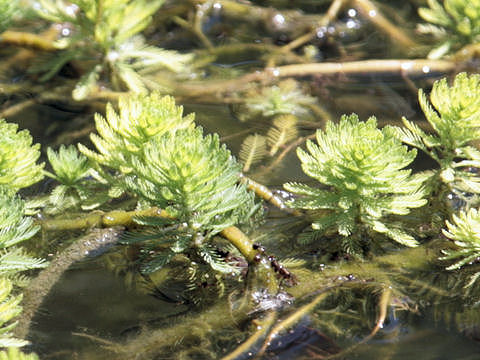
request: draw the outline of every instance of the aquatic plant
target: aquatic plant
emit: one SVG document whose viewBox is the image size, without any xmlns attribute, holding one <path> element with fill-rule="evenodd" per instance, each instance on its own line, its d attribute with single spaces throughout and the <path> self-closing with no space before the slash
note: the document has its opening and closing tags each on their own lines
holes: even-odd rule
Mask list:
<svg viewBox="0 0 480 360">
<path fill-rule="evenodd" d="M 301 196 L 289 202 L 290 206 L 301 209 L 316 210 L 327 210 L 314 217 L 312 227 L 316 230 L 335 229 L 342 237 L 343 249 L 349 253 L 362 253 L 361 239 L 369 230 L 384 234 L 398 243 L 408 246 L 417 246 L 417 241 L 403 229 L 389 218 L 390 215 L 407 215 L 411 208 L 422 207 L 426 202 L 422 177 L 411 175 L 411 170 L 405 169 L 416 157 L 416 149 L 410 150 L 399 141 L 388 128 L 378 130 L 375 117 L 371 117 L 365 122 L 361 122 L 356 115 L 343 115 L 338 125 L 332 122 L 327 123 L 325 131 L 317 130 L 316 134 L 317 144 L 311 141 L 307 142 L 307 152 L 298 147 L 297 153 L 305 173 L 328 188 L 315 188 L 305 184 L 291 182 L 284 185 L 285 189 Z"/>
<path fill-rule="evenodd" d="M 18 1 L 16 0 L 0 0 L 0 33 L 4 31 L 4 30 L 8 28 L 12 20 L 12 18 L 16 11 L 18 11 Z"/>
<path fill-rule="evenodd" d="M 478 1 L 456 0 L 444 0 L 442 5 L 436 0 L 427 0 L 428 8 L 423 7 L 418 10 L 419 14 L 422 18 L 430 23 L 419 27 L 421 32 L 431 34 L 442 43 L 427 54 L 430 59 L 437 59 L 453 51 L 459 50 L 463 46 L 477 43 L 480 39 L 480 4 Z"/>
<path fill-rule="evenodd" d="M 28 342 L 13 337 L 12 330 L 16 324 L 12 321 L 21 311 L 19 304 L 22 295 L 14 294 L 13 285 L 25 283 L 25 279 L 20 275 L 22 271 L 44 267 L 48 264 L 41 259 L 30 257 L 17 245 L 32 238 L 41 227 L 34 224 L 33 219 L 25 216 L 25 202 L 15 193 L 20 189 L 27 187 L 43 179 L 43 164 L 38 165 L 36 162 L 40 155 L 39 144 L 32 145 L 32 138 L 27 130 L 17 131 L 19 125 L 8 123 L 4 120 L 0 119 L 0 173 L 0 304 L 0 346 L 23 346 Z"/>
<path fill-rule="evenodd" d="M 268 130 L 267 135 L 267 143 L 270 148 L 269 155 L 274 156 L 281 147 L 298 137 L 298 131 L 297 127 L 298 119 L 295 115 L 288 114 L 278 116 L 273 119 L 273 126 Z"/>
<path fill-rule="evenodd" d="M 193 252 L 216 269 L 223 269 L 227 268 L 223 260 L 218 257 L 211 245 L 212 237 L 227 227 L 245 222 L 258 208 L 253 201 L 253 194 L 246 191 L 245 185 L 239 184 L 240 166 L 223 144 L 221 146 L 217 135 L 203 135 L 203 130 L 193 124 L 193 115 L 182 117 L 183 108 L 175 106 L 174 98 L 154 94 L 147 97 L 135 97 L 119 103 L 120 111 L 118 115 L 110 106 L 107 111 L 106 119 L 100 116 L 95 117 L 99 135 L 92 135 L 92 141 L 99 152 L 98 154 L 80 145 L 80 151 L 96 163 L 117 171 L 120 176 L 110 176 L 99 168 L 99 172 L 112 182 L 113 186 L 118 186 L 139 198 L 141 207 L 157 206 L 165 210 L 171 219 L 138 218 L 138 222 L 144 225 L 156 226 L 158 228 L 147 235 L 138 234 L 129 237 L 129 241 L 143 241 L 158 249 L 159 243 L 168 245 L 168 251 L 144 252 L 148 258 L 154 252 L 156 259 L 150 259 L 144 268 L 153 271 L 171 260 L 176 253 Z M 158 226 L 166 224 L 173 225 L 166 229 Z"/>
<path fill-rule="evenodd" d="M 243 172 L 248 172 L 252 166 L 261 161 L 267 154 L 267 141 L 266 137 L 258 134 L 254 134 L 246 137 L 243 141 L 240 148 L 239 155 L 239 160 L 243 165 Z"/>
<path fill-rule="evenodd" d="M 429 101 L 423 90 L 419 90 L 419 102 L 427 120 L 433 129 L 433 134 L 427 133 L 414 123 L 404 118 L 402 120 L 405 127 L 396 127 L 392 128 L 398 138 L 404 142 L 423 151 L 439 164 L 439 169 L 427 172 L 429 179 L 427 188 L 432 193 L 439 195 L 441 201 L 445 200 L 446 193 L 456 189 L 460 192 L 480 193 L 480 179 L 476 169 L 480 167 L 480 151 L 470 144 L 480 138 L 480 104 L 478 100 L 480 96 L 480 76 L 460 73 L 455 78 L 451 87 L 445 78 L 434 82 Z"/>
<path fill-rule="evenodd" d="M 60 23 L 69 23 L 73 28 L 70 35 L 56 41 L 56 47 L 60 50 L 33 70 L 45 72 L 41 79 L 45 81 L 52 77 L 66 64 L 72 60 L 95 60 L 90 63 L 72 93 L 74 99 L 79 100 L 86 98 L 94 89 L 98 80 L 103 77 L 109 80 L 114 89 L 120 90 L 125 89 L 138 93 L 144 93 L 148 89 L 163 87 L 159 83 L 148 78 L 146 74 L 153 69 L 157 70 L 161 68 L 176 72 L 183 72 L 193 57 L 189 54 L 181 54 L 172 50 L 167 50 L 148 45 L 139 33 L 145 29 L 151 21 L 152 16 L 165 1 L 161 0 L 148 1 L 144 0 L 98 1 L 93 0 L 79 1 L 68 1 L 40 0 L 37 11 L 40 16 L 50 21 Z"/>
<path fill-rule="evenodd" d="M 22 353 L 19 349 L 11 347 L 6 351 L 1 351 L 0 354 L 0 360 L 37 360 L 39 359 L 37 355 L 32 353 L 28 354 Z"/>
<path fill-rule="evenodd" d="M 33 219 L 24 215 L 25 206 L 23 201 L 8 188 L 2 185 L 0 189 L 0 300 L 0 347 L 17 346 L 24 346 L 28 342 L 13 337 L 12 330 L 17 323 L 11 321 L 22 311 L 20 304 L 22 295 L 13 295 L 13 285 L 20 283 L 25 283 L 25 279 L 20 276 L 20 272 L 27 270 L 46 267 L 47 263 L 44 260 L 31 257 L 26 254 L 21 248 L 17 247 L 21 242 L 31 239 L 41 227 L 33 224 Z"/>
<path fill-rule="evenodd" d="M 6 122 L 4 119 L 0 119 L 0 132 L 2 135 L 0 138 L 0 184 L 8 187 L 14 191 L 27 187 L 39 181 L 44 177 L 43 170 L 44 164 L 35 164 L 40 156 L 39 144 L 32 145 L 32 138 L 30 134 L 27 130 L 18 131 L 18 125 Z"/>
<path fill-rule="evenodd" d="M 107 188 L 101 183 L 92 181 L 91 175 L 93 171 L 91 163 L 87 157 L 79 152 L 76 147 L 72 145 L 68 146 L 61 145 L 57 152 L 48 147 L 47 152 L 48 159 L 54 173 L 46 171 L 44 174 L 60 183 L 50 193 L 47 203 L 43 204 L 45 206 L 44 210 L 50 214 L 57 213 L 66 209 L 71 208 L 80 207 L 85 210 L 94 209 L 110 199 L 107 193 Z"/>
<path fill-rule="evenodd" d="M 27 341 L 15 338 L 11 332 L 12 328 L 16 325 L 11 320 L 17 316 L 22 310 L 21 306 L 19 304 L 22 298 L 22 297 L 18 295 L 16 296 L 12 295 L 13 286 L 10 280 L 0 276 L 0 300 L 2 305 L 0 309 L 0 347 L 20 347 L 29 343 Z"/>
<path fill-rule="evenodd" d="M 454 242 L 456 248 L 447 250 L 443 250 L 444 256 L 439 259 L 447 261 L 451 260 L 456 261 L 445 269 L 450 270 L 457 270 L 467 265 L 477 263 L 480 259 L 480 210 L 472 208 L 467 211 L 460 211 L 458 215 L 454 214 L 452 217 L 453 222 L 446 221 L 447 229 L 449 230 L 442 229 L 443 234 Z M 468 286 L 471 286 L 480 275 L 480 272 L 474 275 Z"/>
<path fill-rule="evenodd" d="M 98 153 L 93 152 L 80 143 L 79 150 L 95 163 L 116 169 L 123 173 L 128 173 L 132 171 L 132 158 L 141 152 L 145 144 L 153 138 L 160 136 L 167 132 L 172 132 L 176 130 L 190 126 L 194 120 L 194 113 L 183 117 L 183 107 L 175 105 L 174 97 L 163 96 L 155 92 L 146 96 L 139 95 L 120 98 L 118 104 L 119 112 L 117 113 L 111 104 L 107 104 L 106 115 L 105 117 L 97 113 L 94 118 L 98 134 L 91 134 L 91 140 L 97 149 Z"/>
</svg>

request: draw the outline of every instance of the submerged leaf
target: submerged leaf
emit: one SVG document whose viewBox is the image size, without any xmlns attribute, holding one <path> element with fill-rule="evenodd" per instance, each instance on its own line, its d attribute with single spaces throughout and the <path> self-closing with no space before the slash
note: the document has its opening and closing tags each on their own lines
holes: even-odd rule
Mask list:
<svg viewBox="0 0 480 360">
<path fill-rule="evenodd" d="M 248 172 L 253 165 L 261 161 L 265 157 L 267 153 L 266 144 L 266 139 L 263 135 L 255 134 L 254 135 L 250 135 L 244 139 L 240 148 L 239 154 L 239 158 L 240 162 L 244 164 L 243 168 L 243 172 Z"/>
</svg>

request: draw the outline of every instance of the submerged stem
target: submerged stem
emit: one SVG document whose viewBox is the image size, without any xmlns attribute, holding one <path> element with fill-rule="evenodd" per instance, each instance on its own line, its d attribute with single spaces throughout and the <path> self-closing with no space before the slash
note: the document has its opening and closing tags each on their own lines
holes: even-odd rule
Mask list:
<svg viewBox="0 0 480 360">
<path fill-rule="evenodd" d="M 55 256 L 47 268 L 40 272 L 41 273 L 26 286 L 23 293 L 23 312 L 19 315 L 18 322 L 14 332 L 19 338 L 26 338 L 31 325 L 32 320 L 37 310 L 43 301 L 45 297 L 67 269 L 75 262 L 83 259 L 91 253 L 95 253 L 104 248 L 109 247 L 117 242 L 121 233 L 121 229 L 117 228 L 109 228 L 105 229 L 97 229 L 93 230 L 86 235 L 78 239 L 68 247 Z"/>
</svg>

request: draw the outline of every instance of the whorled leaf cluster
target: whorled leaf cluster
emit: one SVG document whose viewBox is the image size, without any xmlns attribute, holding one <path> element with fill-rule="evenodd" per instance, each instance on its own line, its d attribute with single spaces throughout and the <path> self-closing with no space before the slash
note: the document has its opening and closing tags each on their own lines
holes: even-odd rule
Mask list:
<svg viewBox="0 0 480 360">
<path fill-rule="evenodd" d="M 450 52 L 458 50 L 463 46 L 476 43 L 480 40 L 480 1 L 476 0 L 445 0 L 441 3 L 436 0 L 427 0 L 428 8 L 424 7 L 419 9 L 419 15 L 429 23 L 419 27 L 420 31 L 431 34 L 438 38 L 441 44 L 430 52 L 428 58 L 437 59 Z"/>
<path fill-rule="evenodd" d="M 157 227 L 152 233 L 128 237 L 130 242 L 146 241 L 158 251 L 147 251 L 156 255 L 150 261 L 149 269 L 155 269 L 166 263 L 177 253 L 191 253 L 211 264 L 213 268 L 221 268 L 211 253 L 211 241 L 213 236 L 227 227 L 246 222 L 258 208 L 254 203 L 252 193 L 247 192 L 245 185 L 239 185 L 240 166 L 216 135 L 203 136 L 203 130 L 193 124 L 193 115 L 182 117 L 183 109 L 175 104 L 173 98 L 153 94 L 149 96 L 139 96 L 120 102 L 118 114 L 110 105 L 105 118 L 96 116 L 98 135 L 92 134 L 92 141 L 97 148 L 98 153 L 81 146 L 79 150 L 97 164 L 98 172 L 115 187 L 120 187 L 138 198 L 140 206 L 157 206 L 167 211 L 171 220 L 142 218 L 138 219 L 141 224 Z M 171 227 L 158 226 L 169 223 Z M 162 246 L 167 248 L 160 251 Z"/>
<path fill-rule="evenodd" d="M 194 114 L 183 116 L 183 107 L 175 105 L 174 97 L 162 96 L 157 93 L 153 93 L 148 96 L 133 96 L 119 99 L 119 112 L 117 113 L 111 104 L 107 104 L 106 117 L 96 113 L 95 121 L 98 134 L 91 134 L 91 140 L 97 149 L 98 153 L 92 151 L 79 143 L 79 150 L 96 163 L 119 170 L 123 173 L 131 172 L 132 157 L 141 152 L 143 148 L 152 138 L 160 136 L 167 132 L 173 132 L 177 129 L 188 127 L 193 123 Z"/>
<path fill-rule="evenodd" d="M 49 147 L 47 150 L 47 156 L 53 172 L 45 171 L 45 174 L 59 183 L 51 192 L 47 199 L 42 203 L 44 212 L 49 214 L 58 213 L 66 209 L 79 208 L 86 210 L 96 208 L 112 198 L 108 196 L 108 187 L 100 182 L 92 181 L 92 174 L 95 174 L 92 168 L 92 164 L 89 159 L 78 151 L 76 147 L 72 145 L 68 146 L 61 145 L 57 152 Z"/>
<path fill-rule="evenodd" d="M 480 210 L 472 208 L 467 211 L 462 211 L 457 215 L 453 214 L 453 222 L 446 221 L 447 229 L 449 230 L 443 230 L 443 234 L 454 242 L 457 248 L 456 249 L 444 250 L 445 256 L 440 259 L 445 260 L 454 260 L 455 263 L 447 267 L 447 270 L 453 270 L 458 269 L 468 264 L 480 261 Z"/>
<path fill-rule="evenodd" d="M 27 342 L 13 337 L 12 330 L 15 326 L 14 318 L 21 312 L 20 300 L 21 296 L 13 286 L 23 282 L 19 272 L 47 266 L 43 260 L 30 257 L 18 246 L 22 242 L 30 239 L 39 231 L 39 226 L 34 225 L 32 218 L 25 216 L 25 202 L 16 194 L 18 190 L 34 184 L 43 178 L 43 164 L 38 165 L 37 161 L 40 155 L 38 144 L 32 145 L 32 138 L 26 129 L 17 133 L 18 126 L 0 119 L 0 173 L 0 322 L 0 347 L 24 346 Z M 1 356 L 7 356 L 3 352 Z"/>
<path fill-rule="evenodd" d="M 97 59 L 84 74 L 76 85 L 72 95 L 77 100 L 83 99 L 90 95 L 95 88 L 99 79 L 104 78 L 110 81 L 114 89 L 120 90 L 127 89 L 136 93 L 144 93 L 149 89 L 163 87 L 157 82 L 148 78 L 147 71 L 161 68 L 175 72 L 184 72 L 192 58 L 191 54 L 181 54 L 172 50 L 167 50 L 146 44 L 144 39 L 140 34 L 150 23 L 153 15 L 163 4 L 165 0 L 156 0 L 152 1 L 140 0 L 99 1 L 91 0 L 74 1 L 52 0 L 40 0 L 37 12 L 40 16 L 47 20 L 58 23 L 67 23 L 72 25 L 73 29 L 70 35 L 57 41 L 56 45 L 59 49 L 59 53 L 54 55 L 45 63 L 39 65 L 34 71 L 43 72 L 42 80 L 47 80 L 53 76 L 66 64 L 71 60 L 89 58 Z"/>
<path fill-rule="evenodd" d="M 45 267 L 46 263 L 41 259 L 33 258 L 25 254 L 23 250 L 17 246 L 22 242 L 30 239 L 39 231 L 39 226 L 33 224 L 32 218 L 24 216 L 25 205 L 23 200 L 18 197 L 14 192 L 4 186 L 0 186 L 0 306 L 0 347 L 23 346 L 29 342 L 13 337 L 12 330 L 15 326 L 14 318 L 20 313 L 22 308 L 19 304 L 22 297 L 14 290 L 13 285 L 23 282 L 19 272 L 32 269 Z"/>
<path fill-rule="evenodd" d="M 478 100 L 480 96 L 480 76 L 461 73 L 455 77 L 451 87 L 445 78 L 435 82 L 429 97 L 430 101 L 422 90 L 419 91 L 419 102 L 427 120 L 433 129 L 433 133 L 427 133 L 414 123 L 403 118 L 404 128 L 397 127 L 393 128 L 397 137 L 406 143 L 423 151 L 439 164 L 440 169 L 430 172 L 429 191 L 436 193 L 444 193 L 453 190 L 472 193 L 480 193 L 480 179 L 476 169 L 480 168 L 480 151 L 472 145 L 472 141 L 480 139 L 480 104 Z"/>
<path fill-rule="evenodd" d="M 32 145 L 33 139 L 27 130 L 18 131 L 18 125 L 6 122 L 4 119 L 0 119 L 0 185 L 6 186 L 14 191 L 27 187 L 39 181 L 43 178 L 43 164 L 37 164 L 36 162 L 40 156 L 39 144 Z"/>
<path fill-rule="evenodd" d="M 301 161 L 303 171 L 325 187 L 317 188 L 302 183 L 288 183 L 283 186 L 288 190 L 301 196 L 289 203 L 296 208 L 315 210 L 323 209 L 327 212 L 322 216 L 314 219 L 312 226 L 316 230 L 334 229 L 344 237 L 343 241 L 347 251 L 356 253 L 359 247 L 358 241 L 367 230 L 382 233 L 399 243 L 414 247 L 417 243 L 413 237 L 389 220 L 389 215 L 404 215 L 409 213 L 410 209 L 423 206 L 426 202 L 422 177 L 413 176 L 410 169 L 405 169 L 415 158 L 416 150 L 410 150 L 397 139 L 389 128 L 378 130 L 376 119 L 372 117 L 363 123 L 353 114 L 348 116 L 344 115 L 338 124 L 331 122 L 327 123 L 325 131 L 317 130 L 316 136 L 317 142 L 307 141 L 307 152 L 298 147 L 297 154 Z"/>
</svg>

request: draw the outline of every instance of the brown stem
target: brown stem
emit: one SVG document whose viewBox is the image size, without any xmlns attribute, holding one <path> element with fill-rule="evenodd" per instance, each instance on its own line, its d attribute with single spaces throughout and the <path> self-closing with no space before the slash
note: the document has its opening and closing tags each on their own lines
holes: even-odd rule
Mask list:
<svg viewBox="0 0 480 360">
<path fill-rule="evenodd" d="M 176 90 L 179 95 L 187 96 L 191 98 L 201 96 L 207 94 L 215 94 L 218 96 L 231 92 L 244 90 L 253 82 L 260 81 L 266 83 L 270 83 L 276 81 L 280 78 L 289 77 L 330 75 L 347 74 L 361 74 L 396 73 L 399 75 L 416 75 L 432 73 L 438 73 L 442 74 L 454 71 L 458 65 L 455 61 L 441 60 L 411 59 L 393 59 L 391 60 L 368 60 L 336 63 L 332 62 L 300 64 L 295 64 L 282 66 L 271 68 L 267 68 L 262 71 L 253 72 L 232 80 L 218 80 L 209 82 L 203 81 L 201 84 L 197 83 L 178 84 Z"/>
<path fill-rule="evenodd" d="M 357 7 L 364 17 L 368 19 L 378 28 L 383 32 L 387 34 L 392 40 L 396 42 L 400 45 L 407 48 L 411 49 L 417 45 L 411 38 L 404 33 L 404 31 L 393 24 L 381 14 L 381 13 L 373 3 L 369 0 L 353 0 L 353 4 Z"/>
</svg>

